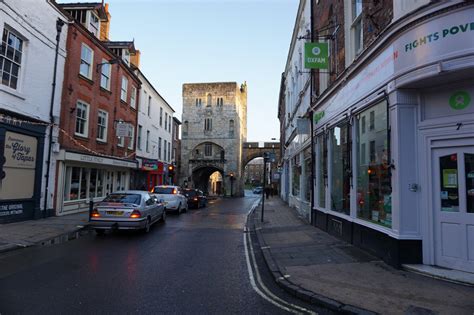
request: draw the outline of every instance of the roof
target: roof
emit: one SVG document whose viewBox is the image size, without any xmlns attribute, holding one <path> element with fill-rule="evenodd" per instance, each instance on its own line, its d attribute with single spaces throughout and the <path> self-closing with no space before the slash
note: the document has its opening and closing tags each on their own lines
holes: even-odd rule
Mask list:
<svg viewBox="0 0 474 315">
<path fill-rule="evenodd" d="M 108 18 L 107 13 L 104 6 L 101 2 L 86 2 L 82 3 L 79 2 L 75 3 L 57 3 L 58 6 L 65 10 L 70 9 L 82 9 L 93 10 L 97 10 L 100 19 L 105 20 L 109 19 Z"/>
<path fill-rule="evenodd" d="M 173 120 L 178 124 L 181 125 L 182 123 L 179 119 L 173 116 Z"/>
</svg>

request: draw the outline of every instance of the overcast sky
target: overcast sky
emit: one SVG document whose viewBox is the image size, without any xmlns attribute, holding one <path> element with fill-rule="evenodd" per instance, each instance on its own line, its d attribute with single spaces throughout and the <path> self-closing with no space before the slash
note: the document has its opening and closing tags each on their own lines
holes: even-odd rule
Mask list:
<svg viewBox="0 0 474 315">
<path fill-rule="evenodd" d="M 175 110 L 175 116 L 181 119 L 182 111 L 182 83 L 188 83 L 234 81 L 240 84 L 246 81 L 248 86 L 248 141 L 268 141 L 272 138 L 279 138 L 279 125 L 277 117 L 278 98 L 281 74 L 284 70 L 298 5 L 298 0 L 108 0 L 111 16 L 111 40 L 135 40 L 135 47 L 141 51 L 141 70 L 160 93 Z M 71 1 L 57 0 L 61 3 L 79 1 Z"/>
</svg>

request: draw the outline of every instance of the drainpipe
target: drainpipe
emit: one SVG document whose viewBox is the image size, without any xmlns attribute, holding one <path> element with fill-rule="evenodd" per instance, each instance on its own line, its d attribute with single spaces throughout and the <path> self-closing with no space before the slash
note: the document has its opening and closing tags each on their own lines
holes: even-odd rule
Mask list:
<svg viewBox="0 0 474 315">
<path fill-rule="evenodd" d="M 44 202 L 43 217 L 46 217 L 49 189 L 49 182 L 51 163 L 52 146 L 53 130 L 54 118 L 53 114 L 55 93 L 56 85 L 56 79 L 58 56 L 59 46 L 61 30 L 65 23 L 59 17 L 56 22 L 56 31 L 57 29 L 56 41 L 55 56 L 53 78 L 51 95 L 50 110 L 50 128 L 49 137 L 48 156 L 46 173 L 45 177 L 46 181 L 45 190 L 45 197 Z"/>
</svg>

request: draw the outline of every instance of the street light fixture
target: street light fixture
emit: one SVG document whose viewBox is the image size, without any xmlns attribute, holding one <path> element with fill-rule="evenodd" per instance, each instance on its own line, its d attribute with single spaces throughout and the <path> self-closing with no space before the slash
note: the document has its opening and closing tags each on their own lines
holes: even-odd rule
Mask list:
<svg viewBox="0 0 474 315">
<path fill-rule="evenodd" d="M 234 174 L 232 171 L 229 175 L 230 182 L 231 186 L 231 197 L 233 197 L 233 182 L 235 179 Z"/>
</svg>

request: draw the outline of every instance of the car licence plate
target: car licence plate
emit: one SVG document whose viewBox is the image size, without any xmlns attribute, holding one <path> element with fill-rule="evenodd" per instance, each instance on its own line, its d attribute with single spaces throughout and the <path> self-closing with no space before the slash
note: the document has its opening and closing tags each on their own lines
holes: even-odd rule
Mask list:
<svg viewBox="0 0 474 315">
<path fill-rule="evenodd" d="M 106 214 L 109 215 L 118 216 L 122 216 L 124 212 L 125 211 L 106 211 Z"/>
</svg>

